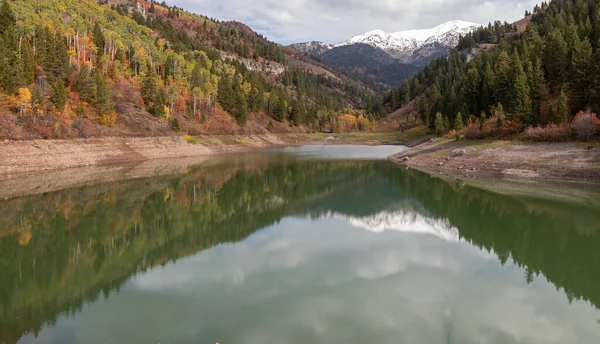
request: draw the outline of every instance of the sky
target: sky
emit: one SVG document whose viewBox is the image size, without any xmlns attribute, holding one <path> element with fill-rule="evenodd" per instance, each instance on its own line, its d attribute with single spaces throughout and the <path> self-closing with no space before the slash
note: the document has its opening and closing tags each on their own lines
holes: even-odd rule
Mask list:
<svg viewBox="0 0 600 344">
<path fill-rule="evenodd" d="M 524 270 L 508 261 L 503 267 L 494 254 L 458 240 L 458 232 L 447 221 L 431 219 L 407 210 L 404 216 L 392 217 L 395 228 L 387 231 L 349 226 L 342 217 L 312 219 L 288 218 L 255 233 L 242 242 L 220 245 L 161 267 L 156 267 L 134 277 L 116 292 L 85 304 L 82 311 L 73 316 L 61 316 L 53 326 L 45 326 L 35 339 L 32 333 L 19 343 L 50 342 L 88 342 L 92 339 L 117 342 L 240 343 L 252 344 L 273 343 L 352 342 L 397 342 L 399 337 L 409 342 L 438 343 L 449 341 L 460 343 L 596 343 L 600 330 L 596 320 L 599 312 L 586 301 L 575 300 L 570 304 L 563 290 L 559 291 L 541 275 L 527 285 Z M 453 230 L 455 237 L 433 234 Z M 430 229 L 415 232 L 414 228 Z"/>
<path fill-rule="evenodd" d="M 376 29 L 392 32 L 411 29 L 427 29 L 451 20 L 461 20 L 484 24 L 498 20 L 512 22 L 523 17 L 525 10 L 532 10 L 535 4 L 542 0 L 216 0 L 169 0 L 168 4 L 177 6 L 189 11 L 225 21 L 232 20 L 243 22 L 272 41 L 284 44 L 316 40 L 333 44 L 343 41 L 350 37 Z"/>
</svg>

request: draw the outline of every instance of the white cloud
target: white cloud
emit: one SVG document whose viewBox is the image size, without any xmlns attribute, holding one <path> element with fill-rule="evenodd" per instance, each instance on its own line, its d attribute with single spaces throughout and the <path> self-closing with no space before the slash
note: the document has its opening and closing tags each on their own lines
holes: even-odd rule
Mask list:
<svg viewBox="0 0 600 344">
<path fill-rule="evenodd" d="M 257 233 L 242 242 L 219 246 L 137 276 L 105 302 L 93 303 L 74 318 L 64 318 L 40 334 L 40 341 L 58 342 L 61 335 L 69 333 L 86 343 L 86 338 L 105 338 L 108 327 L 116 342 L 181 342 L 268 343 L 345 342 L 393 342 L 401 337 L 403 343 L 444 343 L 449 341 L 460 343 L 592 343 L 600 334 L 596 321 L 598 312 L 586 302 L 576 301 L 570 305 L 564 294 L 542 279 L 526 285 L 522 269 L 512 265 L 502 267 L 498 261 L 481 254 L 481 250 L 467 243 L 433 235 L 438 224 L 434 221 L 430 230 L 416 232 L 401 230 L 375 232 L 354 227 L 341 218 L 300 219 L 288 218 Z"/>
<path fill-rule="evenodd" d="M 342 41 L 351 36 L 375 29 L 381 29 L 388 32 L 410 29 L 429 28 L 450 20 L 463 20 L 485 24 L 497 20 L 512 22 L 521 18 L 526 10 L 532 10 L 538 0 L 381 0 L 226 0 L 170 0 L 169 3 L 193 12 L 202 14 L 222 20 L 236 20 L 246 23 L 270 39 L 284 44 L 293 42 L 315 40 L 336 43 Z"/>
</svg>

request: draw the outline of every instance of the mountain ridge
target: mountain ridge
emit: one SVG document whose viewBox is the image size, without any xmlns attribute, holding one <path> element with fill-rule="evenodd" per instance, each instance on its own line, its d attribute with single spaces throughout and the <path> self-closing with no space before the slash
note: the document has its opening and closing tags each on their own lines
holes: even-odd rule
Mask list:
<svg viewBox="0 0 600 344">
<path fill-rule="evenodd" d="M 402 59 L 413 52 L 425 47 L 436 44 L 450 48 L 456 46 L 460 35 L 464 35 L 476 28 L 482 26 L 479 24 L 458 20 L 446 22 L 432 28 L 428 29 L 406 30 L 388 33 L 381 30 L 373 30 L 363 34 L 352 37 L 333 46 L 336 47 L 360 43 L 367 44 L 385 51 L 394 57 Z"/>
<path fill-rule="evenodd" d="M 430 61 L 438 57 L 448 55 L 451 49 L 458 44 L 460 38 L 482 25 L 460 20 L 446 22 L 429 29 L 406 30 L 388 33 L 378 29 L 369 31 L 333 45 L 318 41 L 312 41 L 292 44 L 288 46 L 306 55 L 310 55 L 332 66 L 344 69 L 347 72 L 356 75 L 362 80 L 377 89 L 385 88 L 385 85 L 398 86 L 402 81 L 416 73 Z M 367 50 L 366 46 L 372 48 Z"/>
</svg>

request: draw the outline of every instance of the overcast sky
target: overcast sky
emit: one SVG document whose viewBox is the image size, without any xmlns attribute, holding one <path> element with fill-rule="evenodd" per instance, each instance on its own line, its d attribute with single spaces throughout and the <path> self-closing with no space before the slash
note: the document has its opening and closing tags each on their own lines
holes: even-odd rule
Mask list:
<svg viewBox="0 0 600 344">
<path fill-rule="evenodd" d="M 330 43 L 337 43 L 355 35 L 375 29 L 391 32 L 409 29 L 419 29 L 430 28 L 447 21 L 459 19 L 484 24 L 496 20 L 512 22 L 521 18 L 526 10 L 532 10 L 535 4 L 542 0 L 216 0 L 168 0 L 167 4 L 174 4 L 187 10 L 221 20 L 236 20 L 245 23 L 271 40 L 284 44 L 314 40 Z"/>
</svg>

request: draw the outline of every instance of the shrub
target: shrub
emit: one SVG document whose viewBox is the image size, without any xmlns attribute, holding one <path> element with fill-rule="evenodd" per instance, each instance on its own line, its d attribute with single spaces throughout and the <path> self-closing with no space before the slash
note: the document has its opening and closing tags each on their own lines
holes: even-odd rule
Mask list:
<svg viewBox="0 0 600 344">
<path fill-rule="evenodd" d="M 525 139 L 536 141 L 568 141 L 572 134 L 571 128 L 568 123 L 563 123 L 561 124 L 551 124 L 544 127 L 531 127 L 526 130 L 524 134 Z"/>
<path fill-rule="evenodd" d="M 467 128 L 467 130 L 465 134 L 465 137 L 469 139 L 478 139 L 483 137 L 484 136 L 481 129 L 481 125 L 477 123 L 470 123 Z"/>
<path fill-rule="evenodd" d="M 570 127 L 576 131 L 579 138 L 584 140 L 588 140 L 596 134 L 600 132 L 600 121 L 595 114 L 588 111 L 584 112 L 580 111 L 575 117 Z"/>
<path fill-rule="evenodd" d="M 520 121 L 516 120 L 501 120 L 501 126 L 499 131 L 499 135 L 502 137 L 507 137 L 516 135 L 520 133 L 523 129 L 523 125 Z"/>
<path fill-rule="evenodd" d="M 188 143 L 193 144 L 197 144 L 197 140 L 195 138 L 188 135 L 183 135 L 183 137 Z"/>
<path fill-rule="evenodd" d="M 174 117 L 172 121 L 172 127 L 173 131 L 178 132 L 182 131 L 181 130 L 181 126 L 178 118 L 176 117 Z"/>
<path fill-rule="evenodd" d="M 101 114 L 97 116 L 99 124 L 111 127 L 115 125 L 117 115 L 115 111 L 105 114 Z"/>
</svg>

